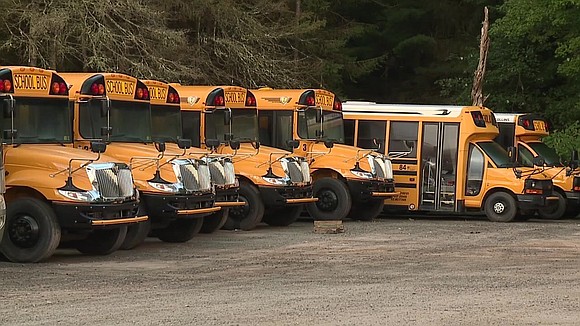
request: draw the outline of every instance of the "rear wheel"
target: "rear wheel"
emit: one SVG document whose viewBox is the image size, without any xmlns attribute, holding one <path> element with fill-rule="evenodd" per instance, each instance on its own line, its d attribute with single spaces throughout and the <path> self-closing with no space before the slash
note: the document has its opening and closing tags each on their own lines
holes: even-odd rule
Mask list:
<svg viewBox="0 0 580 326">
<path fill-rule="evenodd" d="M 149 218 L 145 221 L 128 226 L 127 233 L 125 239 L 120 248 L 120 249 L 127 250 L 133 249 L 145 241 L 151 229 L 151 222 Z"/>
<path fill-rule="evenodd" d="M 295 222 L 299 217 L 304 208 L 303 205 L 293 205 L 274 209 L 268 209 L 264 216 L 263 221 L 267 224 L 271 226 L 288 226 Z"/>
<path fill-rule="evenodd" d="M 214 213 L 208 216 L 205 216 L 200 232 L 206 234 L 212 233 L 222 228 L 226 222 L 228 218 L 229 214 L 229 208 L 223 208 L 219 211 Z"/>
<path fill-rule="evenodd" d="M 333 178 L 325 177 L 314 182 L 313 187 L 313 197 L 319 198 L 317 202 L 307 204 L 307 211 L 314 220 L 341 220 L 345 218 L 351 209 L 352 203 L 351 197 L 347 186 L 343 181 Z"/>
<path fill-rule="evenodd" d="M 5 258 L 13 262 L 28 263 L 38 262 L 48 258 L 53 254 L 60 242 L 61 236 L 61 230 L 58 224 L 56 215 L 53 210 L 46 202 L 33 198 L 21 198 L 15 200 L 7 205 L 7 219 L 5 227 L 5 232 L 0 245 L 0 251 Z"/>
<path fill-rule="evenodd" d="M 86 239 L 76 241 L 74 247 L 82 253 L 93 255 L 107 255 L 119 249 L 123 243 L 124 240 L 127 233 L 127 226 L 125 225 L 120 227 L 112 229 L 95 230 L 90 233 Z"/>
<path fill-rule="evenodd" d="M 377 217 L 383 210 L 384 206 L 384 199 L 378 200 L 371 200 L 366 202 L 353 204 L 351 210 L 348 215 L 348 217 L 355 220 L 370 221 Z"/>
<path fill-rule="evenodd" d="M 204 221 L 203 217 L 198 218 L 192 218 L 178 219 L 171 222 L 167 227 L 160 229 L 155 230 L 155 233 L 159 239 L 165 242 L 172 243 L 178 243 L 187 242 L 200 232 Z"/>
<path fill-rule="evenodd" d="M 566 199 L 558 191 L 554 191 L 552 195 L 558 197 L 558 201 L 544 208 L 538 209 L 538 213 L 541 218 L 553 220 L 562 219 L 566 213 L 567 207 Z"/>
<path fill-rule="evenodd" d="M 243 201 L 247 204 L 244 206 L 230 207 L 229 216 L 223 228 L 227 230 L 241 229 L 244 230 L 252 230 L 261 222 L 264 215 L 265 208 L 258 189 L 254 186 L 246 182 L 241 182 L 238 193 L 240 201 Z"/>
<path fill-rule="evenodd" d="M 499 222 L 509 222 L 513 221 L 516 217 L 517 211 L 516 201 L 513 196 L 507 193 L 499 191 L 492 194 L 488 197 L 484 204 L 484 209 L 486 215 L 490 221 Z"/>
</svg>

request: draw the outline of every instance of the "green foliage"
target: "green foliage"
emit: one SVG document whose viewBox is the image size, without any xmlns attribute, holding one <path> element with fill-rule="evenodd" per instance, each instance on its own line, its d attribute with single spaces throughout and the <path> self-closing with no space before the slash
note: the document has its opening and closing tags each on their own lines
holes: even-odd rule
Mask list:
<svg viewBox="0 0 580 326">
<path fill-rule="evenodd" d="M 554 131 L 550 135 L 543 138 L 543 142 L 544 142 L 549 146 L 555 149 L 558 154 L 563 158 L 567 159 L 571 157 L 572 150 L 580 151 L 580 124 L 578 121 L 574 121 L 574 122 L 563 129 Z"/>
</svg>

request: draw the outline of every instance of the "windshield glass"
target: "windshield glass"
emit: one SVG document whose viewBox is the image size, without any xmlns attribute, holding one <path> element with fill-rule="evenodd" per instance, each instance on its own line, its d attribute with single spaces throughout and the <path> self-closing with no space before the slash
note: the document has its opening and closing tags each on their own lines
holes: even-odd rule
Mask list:
<svg viewBox="0 0 580 326">
<path fill-rule="evenodd" d="M 16 98 L 14 104 L 14 128 L 17 132 L 14 141 L 16 143 L 70 143 L 72 138 L 70 112 L 68 104 L 68 99 L 30 98 Z M 10 116 L 2 118 L 3 130 L 12 129 Z M 6 139 L 6 143 L 12 143 L 12 139 Z"/>
<path fill-rule="evenodd" d="M 554 149 L 549 147 L 545 144 L 541 142 L 535 142 L 531 143 L 527 143 L 535 152 L 545 160 L 545 164 L 549 166 L 562 166 L 560 158 Z"/>
<path fill-rule="evenodd" d="M 257 110 L 251 109 L 231 109 L 232 116 L 231 123 L 231 131 L 234 140 L 242 141 L 254 141 L 258 139 L 258 121 Z M 205 135 L 206 139 L 218 139 L 222 142 L 226 142 L 225 135 L 230 133 L 230 126 L 225 123 L 225 113 L 226 109 L 217 109 L 205 112 Z"/>
<path fill-rule="evenodd" d="M 176 143 L 181 137 L 182 132 L 181 127 L 181 115 L 179 107 L 163 106 L 152 106 L 151 114 L 152 132 L 153 140 L 158 141 L 171 142 Z"/>
<path fill-rule="evenodd" d="M 476 142 L 479 146 L 496 165 L 499 168 L 504 168 L 513 166 L 508 155 L 507 151 L 497 143 L 493 141 L 487 141 L 485 142 Z"/>
<path fill-rule="evenodd" d="M 111 100 L 109 110 L 110 127 L 112 127 L 111 136 L 104 140 L 115 142 L 151 142 L 150 107 L 149 103 Z M 101 139 L 106 137 L 101 134 L 101 128 L 107 126 L 107 115 L 101 110 L 103 100 L 93 99 L 85 103 L 81 103 L 79 112 L 80 126 L 80 132 L 83 137 L 87 139 Z"/>
<path fill-rule="evenodd" d="M 318 108 L 309 108 L 298 113 L 298 135 L 303 139 L 320 139 L 320 138 L 333 140 L 338 143 L 344 143 L 344 127 L 342 113 L 334 111 L 322 111 L 322 128 L 323 132 L 322 137 L 318 134 L 317 136 L 317 130 L 320 130 L 320 122 L 316 121 L 317 110 L 321 110 Z"/>
</svg>

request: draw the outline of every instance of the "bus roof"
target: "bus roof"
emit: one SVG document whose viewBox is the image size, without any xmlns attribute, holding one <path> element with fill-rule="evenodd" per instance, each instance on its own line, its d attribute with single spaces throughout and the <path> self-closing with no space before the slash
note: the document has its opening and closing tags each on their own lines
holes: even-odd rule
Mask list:
<svg viewBox="0 0 580 326">
<path fill-rule="evenodd" d="M 149 93 L 147 87 L 137 78 L 126 74 L 109 72 L 94 72 L 90 73 L 84 72 L 79 73 L 60 73 L 66 79 L 69 84 L 69 97 L 72 99 L 79 95 L 102 96 L 124 100 L 140 100 L 149 101 Z"/>
<path fill-rule="evenodd" d="M 216 107 L 221 106 L 228 107 L 243 108 L 250 106 L 255 109 L 255 99 L 252 105 L 248 105 L 248 97 L 254 98 L 246 88 L 238 86 L 226 85 L 217 86 L 199 85 L 191 86 L 182 85 L 178 83 L 170 83 L 169 85 L 175 89 L 181 97 L 181 109 L 188 110 L 202 110 L 208 107 Z M 219 101 L 219 105 L 215 105 L 215 99 L 221 96 L 223 103 Z"/>
<path fill-rule="evenodd" d="M 150 102 L 153 105 L 167 105 L 178 106 L 180 102 L 179 94 L 174 87 L 164 82 L 156 80 L 142 80 L 142 82 L 149 88 Z"/>
<path fill-rule="evenodd" d="M 274 89 L 266 87 L 265 88 L 253 89 L 252 90 L 256 98 L 258 108 L 262 108 L 286 110 L 290 109 L 293 110 L 298 106 L 313 106 L 320 107 L 331 110 L 334 108 L 335 94 L 330 91 L 323 89 L 310 88 L 298 89 Z M 311 104 L 306 103 L 308 95 L 315 102 Z"/>
<path fill-rule="evenodd" d="M 53 70 L 27 66 L 0 66 L 0 80 L 1 84 L 0 93 L 12 93 L 18 96 L 28 96 L 28 97 L 49 95 L 52 96 L 68 96 L 68 91 L 69 85 L 60 74 Z"/>
<path fill-rule="evenodd" d="M 518 117 L 525 115 L 528 115 L 528 113 L 494 113 L 496 117 L 496 121 L 499 122 L 517 123 L 516 122 Z"/>
<path fill-rule="evenodd" d="M 464 110 L 475 109 L 480 109 L 483 107 L 471 106 L 434 105 L 402 104 L 382 104 L 373 102 L 357 101 L 346 101 L 342 103 L 342 109 L 344 113 L 362 114 L 360 115 L 368 114 L 370 115 L 380 113 L 385 113 L 393 115 L 432 117 L 459 117 Z"/>
</svg>

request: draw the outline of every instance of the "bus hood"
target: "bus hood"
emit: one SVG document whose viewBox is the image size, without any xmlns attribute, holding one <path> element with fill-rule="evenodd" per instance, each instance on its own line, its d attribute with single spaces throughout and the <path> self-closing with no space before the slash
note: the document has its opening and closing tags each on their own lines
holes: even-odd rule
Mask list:
<svg viewBox="0 0 580 326">
<path fill-rule="evenodd" d="M 365 171 L 371 171 L 371 167 L 366 157 L 369 153 L 373 153 L 375 155 L 382 155 L 372 150 L 359 148 L 354 146 L 339 144 L 335 144 L 332 149 L 327 149 L 323 142 L 312 143 L 309 149 L 309 151 L 313 153 L 309 155 L 309 158 L 314 158 L 311 161 L 311 168 L 314 170 L 324 168 L 331 168 L 340 172 L 345 176 L 354 177 L 349 173 L 355 166 L 358 156 L 358 160 L 360 168 Z"/>
<path fill-rule="evenodd" d="M 280 149 L 264 146 L 260 146 L 259 150 L 254 149 L 250 143 L 242 143 L 239 150 L 238 150 L 233 158 L 234 166 L 236 173 L 253 179 L 257 177 L 262 177 L 268 174 L 269 162 L 272 162 L 272 171 L 274 175 L 282 177 L 286 174 L 279 159 L 283 157 L 287 157 L 293 155 L 290 152 Z M 234 152 L 230 147 L 221 146 L 219 152 L 222 154 L 233 154 Z"/>
</svg>

